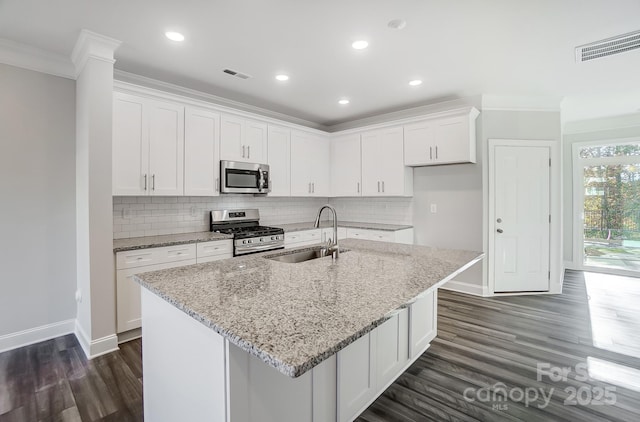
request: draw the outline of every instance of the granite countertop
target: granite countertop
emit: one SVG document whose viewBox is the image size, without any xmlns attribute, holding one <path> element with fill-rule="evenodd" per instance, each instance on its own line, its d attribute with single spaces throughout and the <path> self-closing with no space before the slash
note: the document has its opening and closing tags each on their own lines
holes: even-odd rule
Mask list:
<svg viewBox="0 0 640 422">
<path fill-rule="evenodd" d="M 119 252 L 131 250 L 186 244 L 200 242 L 214 241 L 218 240 L 233 239 L 232 235 L 210 232 L 196 232 L 192 233 L 152 236 L 121 239 L 115 239 L 113 242 L 113 248 L 114 252 Z"/>
<path fill-rule="evenodd" d="M 385 321 L 393 310 L 405 307 L 426 291 L 439 286 L 484 257 L 480 252 L 438 249 L 429 247 L 350 239 L 339 242 L 349 251 L 341 253 L 336 263 L 329 257 L 294 264 L 278 262 L 263 257 L 313 248 L 301 248 L 284 251 L 273 251 L 219 261 L 139 274 L 133 278 L 143 286 L 247 352 L 256 356 L 289 377 L 298 377 Z"/>
<path fill-rule="evenodd" d="M 375 223 L 351 222 L 347 221 L 338 221 L 338 227 L 376 230 L 387 231 L 395 231 L 414 228 L 412 225 L 399 225 Z M 283 228 L 285 232 L 293 232 L 314 229 L 314 222 L 302 222 L 304 223 L 277 224 L 273 226 Z M 321 221 L 320 228 L 329 228 L 333 227 L 332 221 L 327 220 Z"/>
</svg>

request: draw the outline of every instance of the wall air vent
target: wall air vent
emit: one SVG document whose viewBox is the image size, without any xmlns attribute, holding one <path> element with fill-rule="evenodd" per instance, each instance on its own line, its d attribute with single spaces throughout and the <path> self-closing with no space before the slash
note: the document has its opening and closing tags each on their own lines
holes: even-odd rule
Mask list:
<svg viewBox="0 0 640 422">
<path fill-rule="evenodd" d="M 224 69 L 223 72 L 232 76 L 245 80 L 251 78 L 251 76 L 246 74 L 229 69 Z"/>
<path fill-rule="evenodd" d="M 595 59 L 625 52 L 640 48 L 640 31 L 634 32 L 618 36 L 595 42 L 577 47 L 575 53 L 577 62 L 583 62 Z"/>
</svg>

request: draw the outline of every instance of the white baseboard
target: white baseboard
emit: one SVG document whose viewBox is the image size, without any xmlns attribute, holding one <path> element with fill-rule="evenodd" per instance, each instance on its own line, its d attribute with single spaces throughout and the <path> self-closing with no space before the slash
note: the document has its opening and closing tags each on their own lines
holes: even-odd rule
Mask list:
<svg viewBox="0 0 640 422">
<path fill-rule="evenodd" d="M 76 320 L 74 333 L 80 344 L 88 360 L 114 351 L 119 350 L 118 343 L 118 338 L 116 334 L 107 336 L 94 340 L 89 340 L 89 338 L 78 322 Z"/>
<path fill-rule="evenodd" d="M 142 337 L 142 332 L 141 328 L 137 328 L 137 329 L 130 330 L 123 333 L 119 333 L 118 336 L 118 344 L 119 344 L 133 340 Z"/>
<path fill-rule="evenodd" d="M 6 351 L 29 345 L 61 336 L 73 333 L 74 331 L 75 319 L 67 320 L 41 326 L 18 332 L 0 336 L 0 353 Z"/>
<path fill-rule="evenodd" d="M 444 284 L 441 288 L 444 289 L 464 293 L 479 296 L 487 296 L 488 294 L 487 288 L 483 286 L 465 282 L 452 280 Z"/>
</svg>

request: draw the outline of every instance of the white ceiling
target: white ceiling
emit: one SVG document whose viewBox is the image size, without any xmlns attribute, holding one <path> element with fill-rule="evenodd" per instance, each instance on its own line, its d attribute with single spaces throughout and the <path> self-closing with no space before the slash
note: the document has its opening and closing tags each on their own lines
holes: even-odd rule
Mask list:
<svg viewBox="0 0 640 422">
<path fill-rule="evenodd" d="M 640 2 L 636 0 L 597 1 L 593 0 L 323 0 L 225 0 L 0 0 L 0 37 L 69 57 L 79 33 L 84 28 L 123 41 L 116 55 L 116 68 L 297 117 L 328 126 L 364 117 L 440 101 L 482 94 L 565 97 L 579 110 L 606 97 L 609 110 L 632 112 L 640 110 L 640 50 L 585 63 L 574 62 L 575 46 L 640 29 Z M 170 42 L 163 35 L 169 28 L 185 33 L 186 41 L 180 45 Z M 227 67 L 253 76 L 248 80 L 237 79 L 221 72 Z M 398 18 L 407 20 L 407 27 L 400 31 L 387 28 L 388 21 Z M 357 39 L 367 39 L 371 46 L 362 52 L 351 49 L 351 42 Z M 291 80 L 283 84 L 273 78 L 279 72 L 290 74 Z M 425 80 L 420 87 L 409 87 L 408 81 L 416 78 Z M 336 101 L 347 96 L 352 103 L 342 107 Z"/>
</svg>

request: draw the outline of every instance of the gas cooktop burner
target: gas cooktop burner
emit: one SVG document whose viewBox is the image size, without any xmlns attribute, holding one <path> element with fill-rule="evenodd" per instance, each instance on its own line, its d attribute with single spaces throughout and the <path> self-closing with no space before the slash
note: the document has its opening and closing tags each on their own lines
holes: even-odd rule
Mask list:
<svg viewBox="0 0 640 422">
<path fill-rule="evenodd" d="M 283 233 L 283 229 L 271 227 L 257 225 L 257 226 L 234 227 L 224 228 L 216 228 L 212 231 L 228 234 L 233 234 L 235 238 L 244 238 L 257 237 Z"/>
<path fill-rule="evenodd" d="M 211 218 L 210 231 L 215 232 L 233 235 L 234 239 L 234 256 L 271 250 L 284 248 L 284 230 L 281 228 L 262 226 L 259 225 L 259 213 L 257 209 L 249 209 L 247 210 L 229 210 L 211 211 Z"/>
</svg>

